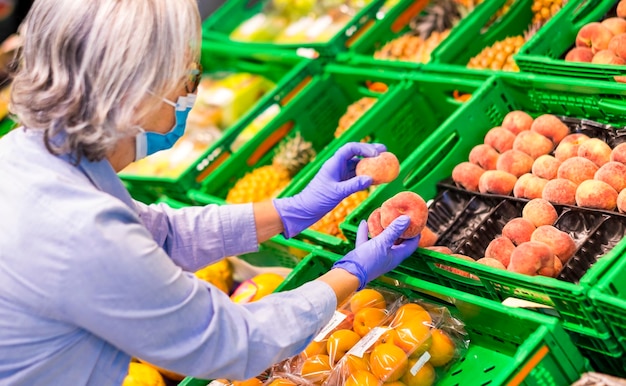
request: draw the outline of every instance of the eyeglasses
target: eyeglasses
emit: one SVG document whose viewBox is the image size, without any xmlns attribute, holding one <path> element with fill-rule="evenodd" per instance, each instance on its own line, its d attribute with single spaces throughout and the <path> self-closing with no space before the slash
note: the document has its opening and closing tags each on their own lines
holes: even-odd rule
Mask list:
<svg viewBox="0 0 626 386">
<path fill-rule="evenodd" d="M 190 68 L 188 78 L 185 84 L 185 89 L 187 93 L 196 93 L 202 77 L 203 70 L 202 66 L 198 63 L 194 63 L 193 68 Z"/>
</svg>

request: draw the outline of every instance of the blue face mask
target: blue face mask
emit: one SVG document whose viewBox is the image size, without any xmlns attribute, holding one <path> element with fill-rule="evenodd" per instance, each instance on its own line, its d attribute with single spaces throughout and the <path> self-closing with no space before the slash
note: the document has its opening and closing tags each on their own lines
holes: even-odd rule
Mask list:
<svg viewBox="0 0 626 386">
<path fill-rule="evenodd" d="M 172 129 L 168 132 L 164 134 L 153 132 L 147 132 L 143 130 L 136 137 L 136 152 L 135 161 L 162 150 L 171 148 L 185 132 L 187 117 L 195 102 L 196 98 L 196 94 L 189 94 L 185 96 L 178 97 L 177 103 L 174 103 L 164 98 L 162 99 L 165 103 L 169 104 L 175 108 L 175 123 Z"/>
</svg>

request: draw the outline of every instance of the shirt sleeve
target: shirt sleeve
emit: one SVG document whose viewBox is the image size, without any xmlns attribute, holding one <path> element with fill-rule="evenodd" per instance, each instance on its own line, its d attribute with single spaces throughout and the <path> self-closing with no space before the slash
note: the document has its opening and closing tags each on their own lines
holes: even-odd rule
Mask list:
<svg viewBox="0 0 626 386">
<path fill-rule="evenodd" d="M 319 281 L 310 282 L 294 290 L 270 295 L 254 303 L 239 305 L 232 302 L 226 294 L 178 267 L 154 241 L 151 235 L 127 207 L 102 208 L 95 218 L 87 217 L 76 223 L 76 230 L 67 239 L 68 245 L 72 246 L 72 263 L 67 266 L 67 274 L 59 286 L 62 292 L 59 317 L 69 321 L 109 342 L 128 354 L 180 373 L 208 379 L 217 378 L 246 379 L 257 375 L 273 364 L 302 351 L 313 338 L 330 319 L 336 307 L 336 296 L 329 286 Z"/>
<path fill-rule="evenodd" d="M 140 202 L 135 202 L 137 213 L 157 244 L 164 249 L 174 262 L 185 270 L 195 271 L 222 258 L 258 250 L 257 236 L 252 204 L 194 206 L 178 209 L 174 209 L 164 204 L 157 204 L 147 205 Z"/>
</svg>

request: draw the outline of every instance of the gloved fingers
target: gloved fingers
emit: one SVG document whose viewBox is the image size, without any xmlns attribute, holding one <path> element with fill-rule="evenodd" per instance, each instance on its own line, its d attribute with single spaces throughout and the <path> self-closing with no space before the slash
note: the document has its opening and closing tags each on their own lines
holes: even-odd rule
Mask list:
<svg viewBox="0 0 626 386">
<path fill-rule="evenodd" d="M 392 246 L 391 250 L 391 254 L 394 261 L 398 260 L 396 265 L 400 263 L 405 259 L 411 255 L 418 247 L 421 236 L 421 234 L 411 239 L 405 239 L 399 244 Z"/>
<path fill-rule="evenodd" d="M 355 247 L 357 247 L 363 244 L 368 241 L 368 226 L 366 221 L 362 220 L 359 225 L 357 232 L 356 239 Z"/>
<path fill-rule="evenodd" d="M 390 248 L 400 236 L 408 227 L 410 223 L 410 218 L 405 215 L 401 215 L 394 220 L 391 224 L 384 229 L 382 233 L 378 236 L 386 248 Z"/>
<path fill-rule="evenodd" d="M 357 156 L 372 157 L 376 156 L 382 152 L 386 151 L 386 147 L 381 144 L 374 144 L 358 142 L 349 142 L 342 146 L 335 154 L 330 160 L 336 162 L 340 165 L 346 165 L 353 157 Z"/>
<path fill-rule="evenodd" d="M 336 189 L 345 197 L 347 197 L 356 192 L 366 189 L 370 187 L 373 181 L 370 176 L 358 176 L 345 181 L 343 181 L 338 184 Z"/>
</svg>

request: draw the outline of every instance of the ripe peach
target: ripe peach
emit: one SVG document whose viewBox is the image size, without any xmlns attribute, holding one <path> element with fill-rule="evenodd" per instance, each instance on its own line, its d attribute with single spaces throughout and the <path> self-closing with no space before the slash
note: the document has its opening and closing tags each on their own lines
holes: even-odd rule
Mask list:
<svg viewBox="0 0 626 386">
<path fill-rule="evenodd" d="M 618 209 L 620 213 L 626 213 L 626 189 L 623 189 L 618 195 L 618 197 L 616 201 L 617 209 Z"/>
<path fill-rule="evenodd" d="M 451 252 L 450 248 L 443 246 L 433 246 L 431 247 L 427 247 L 425 248 L 431 250 L 444 254 L 450 255 L 452 254 L 452 250 Z"/>
<path fill-rule="evenodd" d="M 596 180 L 588 180 L 581 183 L 577 188 L 575 197 L 577 206 L 597 209 L 614 210 L 616 207 L 618 194 L 613 187 L 605 182 Z"/>
<path fill-rule="evenodd" d="M 430 324 L 419 318 L 414 319 L 408 319 L 395 327 L 397 334 L 397 339 L 393 341 L 395 345 L 399 347 L 409 356 L 415 357 L 420 355 L 427 351 L 431 347 L 432 341 L 430 333 L 432 322 Z"/>
<path fill-rule="evenodd" d="M 397 309 L 392 320 L 388 325 L 393 328 L 399 327 L 406 323 L 408 323 L 413 320 L 420 320 L 424 324 L 432 326 L 432 318 L 428 311 L 417 303 L 413 303 L 409 302 L 404 304 Z"/>
<path fill-rule="evenodd" d="M 410 218 L 410 224 L 401 236 L 404 239 L 409 239 L 418 235 L 425 227 L 428 215 L 428 209 L 426 204 L 422 197 L 417 194 L 410 191 L 403 191 L 390 198 L 383 203 L 381 207 L 381 225 L 385 228 L 391 224 L 395 219 L 401 215 L 408 215 Z"/>
<path fill-rule="evenodd" d="M 569 234 L 558 229 L 551 225 L 542 225 L 535 230 L 531 237 L 531 241 L 541 242 L 549 246 L 553 254 L 564 264 L 573 256 L 576 250 L 576 246 L 574 241 Z"/>
<path fill-rule="evenodd" d="M 490 242 L 485 251 L 485 258 L 495 259 L 496 260 L 506 267 L 510 261 L 510 257 L 515 247 L 513 243 L 509 238 L 500 236 L 501 237 L 497 237 Z"/>
<path fill-rule="evenodd" d="M 614 51 L 608 49 L 604 49 L 597 52 L 592 59 L 592 63 L 597 64 L 618 65 L 622 65 L 626 64 L 626 61 L 615 53 Z"/>
<path fill-rule="evenodd" d="M 507 113 L 502 122 L 502 127 L 512 132 L 516 135 L 523 131 L 530 130 L 531 124 L 532 126 L 533 119 L 530 115 L 523 111 L 515 110 Z"/>
<path fill-rule="evenodd" d="M 595 174 L 594 179 L 608 183 L 610 185 L 618 192 L 626 188 L 626 164 L 618 162 L 612 161 L 601 166 Z"/>
<path fill-rule="evenodd" d="M 626 164 L 626 143 L 621 143 L 614 148 L 611 153 L 610 160 L 610 161 L 614 161 L 619 162 Z"/>
<path fill-rule="evenodd" d="M 569 158 L 574 157 L 578 155 L 578 149 L 581 143 L 591 138 L 586 135 L 581 133 L 574 133 L 565 137 L 557 147 L 554 153 L 555 158 L 561 162 Z"/>
<path fill-rule="evenodd" d="M 563 161 L 557 172 L 557 177 L 567 179 L 578 185 L 583 181 L 592 179 L 599 167 L 589 159 L 577 156 L 577 157 L 570 158 Z"/>
<path fill-rule="evenodd" d="M 539 227 L 543 225 L 551 225 L 555 223 L 558 217 L 557 211 L 549 201 L 541 198 L 537 198 L 530 201 L 525 205 L 522 211 L 522 218 L 526 219 L 532 223 L 535 227 Z"/>
<path fill-rule="evenodd" d="M 590 63 L 592 60 L 594 55 L 592 50 L 588 47 L 574 47 L 567 53 L 565 57 L 565 61 L 576 62 L 581 62 Z"/>
<path fill-rule="evenodd" d="M 601 21 L 601 24 L 611 31 L 614 37 L 622 34 L 626 33 L 626 20 L 619 17 L 611 17 Z M 609 41 L 609 49 L 611 49 L 611 44 Z"/>
<path fill-rule="evenodd" d="M 558 277 L 558 276 L 561 271 L 563 267 L 563 264 L 559 258 L 555 258 L 554 261 L 555 265 L 554 266 L 554 273 L 553 277 Z"/>
<path fill-rule="evenodd" d="M 578 156 L 586 158 L 590 160 L 594 163 L 599 167 L 610 161 L 612 150 L 608 144 L 602 140 L 597 138 L 592 138 L 588 140 L 581 143 L 578 149 Z"/>
<path fill-rule="evenodd" d="M 386 309 L 386 301 L 382 293 L 374 289 L 370 288 L 365 288 L 357 292 L 349 299 L 350 309 L 353 313 L 357 313 L 360 309 L 365 308 L 374 307 L 372 308 Z"/>
<path fill-rule="evenodd" d="M 370 215 L 367 220 L 368 228 L 369 233 L 372 238 L 380 234 L 384 229 L 381 224 L 381 208 L 376 208 Z"/>
<path fill-rule="evenodd" d="M 363 370 L 359 370 L 354 373 L 350 373 L 343 386 L 381 386 L 382 382 L 375 375 L 368 371 Z"/>
<path fill-rule="evenodd" d="M 316 341 L 314 340 L 307 346 L 303 352 L 304 356 L 307 358 L 314 356 L 314 355 L 325 354 L 327 355 L 326 341 L 324 340 L 320 341 Z"/>
<path fill-rule="evenodd" d="M 517 182 L 517 178 L 512 174 L 498 170 L 488 170 L 479 178 L 479 191 L 482 193 L 488 193 L 504 195 L 508 195 L 512 192 L 516 182 Z"/>
<path fill-rule="evenodd" d="M 301 376 L 309 382 L 313 384 L 321 384 L 327 379 L 330 374 L 331 370 L 331 366 L 329 356 L 321 354 L 320 355 L 316 355 L 306 359 L 302 365 L 301 372 Z"/>
<path fill-rule="evenodd" d="M 442 330 L 437 328 L 431 329 L 432 343 L 430 348 L 428 351 L 431 356 L 430 363 L 434 366 L 439 367 L 447 364 L 455 357 L 455 342 Z"/>
<path fill-rule="evenodd" d="M 362 337 L 366 335 L 373 328 L 381 325 L 387 316 L 386 310 L 384 309 L 372 307 L 366 307 L 361 309 L 354 314 L 353 331 L 360 335 Z"/>
<path fill-rule="evenodd" d="M 530 173 L 528 173 L 521 176 L 516 183 L 514 187 L 513 193 L 515 197 L 520 198 L 532 199 L 537 198 L 541 198 L 543 190 L 548 181 L 548 180 L 538 177 Z"/>
<path fill-rule="evenodd" d="M 474 147 L 470 152 L 469 157 L 469 161 L 479 166 L 485 170 L 495 170 L 499 154 L 494 148 L 489 145 L 481 144 Z"/>
<path fill-rule="evenodd" d="M 402 385 L 409 386 L 430 386 L 434 384 L 437 376 L 435 369 L 431 363 L 427 362 L 414 374 L 410 371 L 408 371 L 401 377 Z M 410 369 L 414 367 L 419 358 L 414 359 L 410 359 L 408 368 Z"/>
<path fill-rule="evenodd" d="M 530 221 L 520 217 L 509 220 L 505 225 L 502 230 L 502 236 L 508 238 L 512 241 L 514 245 L 518 246 L 523 243 L 531 240 L 531 234 L 535 231 L 536 227 Z"/>
<path fill-rule="evenodd" d="M 356 175 L 359 176 L 365 175 L 373 178 L 372 185 L 377 185 L 393 181 L 399 174 L 400 165 L 396 156 L 390 152 L 382 152 L 377 156 L 364 158 L 359 161 L 356 167 Z"/>
<path fill-rule="evenodd" d="M 497 152 L 502 153 L 508 150 L 512 149 L 513 143 L 515 139 L 515 135 L 511 131 L 504 128 L 500 126 L 495 127 L 488 131 L 484 139 L 484 143 L 493 147 Z"/>
<path fill-rule="evenodd" d="M 547 182 L 543 190 L 542 198 L 553 204 L 562 205 L 575 205 L 576 203 L 575 197 L 576 193 L 577 185 L 573 182 L 567 179 L 561 178 L 555 179 Z"/>
<path fill-rule="evenodd" d="M 542 155 L 535 160 L 533 164 L 531 169 L 532 173 L 536 176 L 544 179 L 549 180 L 556 178 L 558 169 L 561 164 L 561 162 L 554 157 L 550 155 Z"/>
<path fill-rule="evenodd" d="M 534 160 L 531 156 L 521 151 L 510 149 L 501 154 L 497 161 L 496 169 L 510 173 L 517 177 L 519 177 L 531 171 Z"/>
<path fill-rule="evenodd" d="M 431 229 L 426 226 L 423 230 L 422 230 L 420 239 L 419 244 L 418 246 L 423 248 L 425 247 L 429 247 L 434 246 L 437 241 L 438 237 L 436 233 L 434 233 Z"/>
<path fill-rule="evenodd" d="M 626 29 L 618 34 L 616 34 L 610 39 L 608 49 L 613 52 L 619 57 L 623 60 L 626 59 Z M 610 19 L 606 19 L 605 21 L 613 19 L 614 20 L 618 20 L 621 24 L 622 27 L 626 27 L 626 20 L 619 18 L 612 18 Z"/>
<path fill-rule="evenodd" d="M 593 22 L 585 25 L 579 30 L 576 39 L 576 46 L 581 47 L 590 47 L 594 53 L 608 48 L 608 44 L 613 35 L 611 31 L 600 23 L 598 22 Z"/>
<path fill-rule="evenodd" d="M 408 370 L 408 359 L 406 353 L 400 348 L 393 344 L 387 343 L 385 344 L 381 344 L 375 347 L 370 356 L 370 362 L 371 372 L 382 381 L 396 381 Z"/>
<path fill-rule="evenodd" d="M 476 261 L 476 263 L 488 266 L 495 268 L 502 269 L 506 270 L 506 266 L 501 262 L 498 260 L 494 258 L 492 258 L 484 257 Z"/>
<path fill-rule="evenodd" d="M 484 172 L 484 169 L 477 165 L 473 163 L 469 162 L 463 162 L 457 165 L 456 165 L 452 172 L 452 178 L 455 183 L 470 191 L 478 192 L 478 184 L 480 177 Z"/>
<path fill-rule="evenodd" d="M 543 243 L 533 241 L 529 241 L 521 244 L 513 251 L 510 264 L 507 268 L 508 271 L 516 272 L 528 275 L 535 276 L 539 274 L 543 274 L 546 276 L 553 276 L 554 272 L 554 255 L 548 246 Z"/>
<path fill-rule="evenodd" d="M 566 125 L 559 119 L 555 116 L 550 114 L 545 114 L 536 118 L 531 126 L 531 130 L 540 134 L 546 137 L 552 141 L 555 146 L 559 144 L 563 138 L 569 134 L 569 127 Z"/>
<path fill-rule="evenodd" d="M 346 329 L 341 329 L 332 333 L 327 340 L 327 351 L 330 359 L 330 363 L 334 365 L 336 363 L 344 356 L 346 352 L 350 350 L 361 338 L 356 332 Z"/>
<path fill-rule="evenodd" d="M 616 13 L 618 17 L 622 18 L 626 18 L 626 1 L 623 0 L 619 2 L 616 9 Z"/>
<path fill-rule="evenodd" d="M 525 131 L 518 134 L 514 142 L 513 149 L 521 151 L 529 155 L 534 159 L 535 159 L 542 155 L 550 153 L 554 148 L 553 142 L 548 138 L 534 131 Z"/>
</svg>

